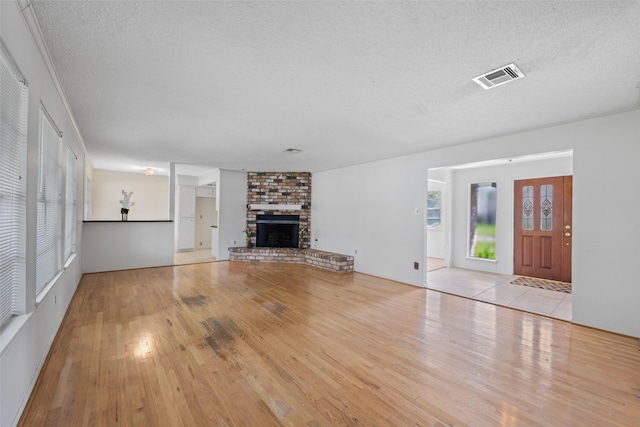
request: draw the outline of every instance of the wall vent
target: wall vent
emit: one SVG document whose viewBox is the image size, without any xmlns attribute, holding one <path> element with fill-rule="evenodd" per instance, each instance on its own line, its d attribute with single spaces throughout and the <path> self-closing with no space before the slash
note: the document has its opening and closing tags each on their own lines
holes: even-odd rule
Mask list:
<svg viewBox="0 0 640 427">
<path fill-rule="evenodd" d="M 474 78 L 472 80 L 486 90 L 491 89 L 509 82 L 525 77 L 524 73 L 517 68 L 515 64 L 511 63 L 502 67 L 498 68 Z"/>
</svg>

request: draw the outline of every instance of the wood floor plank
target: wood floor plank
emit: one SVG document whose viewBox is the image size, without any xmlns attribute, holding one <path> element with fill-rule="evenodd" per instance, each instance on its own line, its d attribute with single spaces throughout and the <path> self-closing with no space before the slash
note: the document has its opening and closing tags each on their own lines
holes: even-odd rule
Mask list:
<svg viewBox="0 0 640 427">
<path fill-rule="evenodd" d="M 338 274 L 302 265 L 215 262 L 211 263 L 84 275 L 19 424 L 23 426 L 319 426 L 346 425 L 389 426 L 493 426 L 497 425 L 630 426 L 640 421 L 640 355 L 639 340 L 361 274 Z"/>
</svg>

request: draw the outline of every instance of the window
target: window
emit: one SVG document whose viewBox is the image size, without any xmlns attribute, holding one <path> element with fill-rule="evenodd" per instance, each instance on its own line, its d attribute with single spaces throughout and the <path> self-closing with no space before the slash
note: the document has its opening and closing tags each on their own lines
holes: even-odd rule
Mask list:
<svg viewBox="0 0 640 427">
<path fill-rule="evenodd" d="M 428 191 L 427 206 L 427 228 L 441 228 L 442 223 L 441 219 L 442 209 L 441 203 L 442 193 L 441 191 Z"/>
<path fill-rule="evenodd" d="M 64 252 L 64 259 L 67 260 L 71 254 L 75 253 L 76 239 L 76 223 L 77 201 L 77 190 L 76 167 L 76 162 L 77 158 L 71 147 L 67 147 L 66 183 L 65 200 L 65 229 Z"/>
<path fill-rule="evenodd" d="M 25 179 L 26 163 L 27 107 L 27 85 L 0 39 L 0 213 L 0 327 L 13 315 L 21 314 L 24 310 L 25 282 L 25 234 L 26 190 Z"/>
<path fill-rule="evenodd" d="M 533 186 L 522 186 L 522 229 L 530 231 L 534 229 L 534 218 L 533 211 L 534 201 L 533 190 Z"/>
<path fill-rule="evenodd" d="M 475 183 L 470 185 L 470 206 L 469 229 L 469 257 L 495 260 L 496 240 L 496 216 L 497 206 L 496 201 L 497 185 L 494 181 L 490 183 Z"/>
<path fill-rule="evenodd" d="M 540 231 L 552 231 L 553 229 L 553 184 L 540 185 L 540 205 L 541 209 L 540 216 Z"/>
<path fill-rule="evenodd" d="M 62 153 L 62 134 L 57 127 L 45 108 L 41 104 L 40 125 L 40 158 L 38 182 L 37 222 L 36 261 L 36 292 L 38 293 L 62 270 Z"/>
</svg>

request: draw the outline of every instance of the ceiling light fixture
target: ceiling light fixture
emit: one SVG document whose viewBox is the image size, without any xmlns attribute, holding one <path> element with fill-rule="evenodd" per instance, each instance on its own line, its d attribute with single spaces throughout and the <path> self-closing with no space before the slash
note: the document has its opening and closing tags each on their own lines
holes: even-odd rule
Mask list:
<svg viewBox="0 0 640 427">
<path fill-rule="evenodd" d="M 520 70 L 517 67 L 514 63 L 512 63 L 483 74 L 472 79 L 476 83 L 486 90 L 494 88 L 517 79 L 525 77 L 524 73 Z"/>
<path fill-rule="evenodd" d="M 150 176 L 154 174 L 155 172 L 153 168 L 149 167 L 145 169 L 143 171 L 146 176 Z"/>
</svg>

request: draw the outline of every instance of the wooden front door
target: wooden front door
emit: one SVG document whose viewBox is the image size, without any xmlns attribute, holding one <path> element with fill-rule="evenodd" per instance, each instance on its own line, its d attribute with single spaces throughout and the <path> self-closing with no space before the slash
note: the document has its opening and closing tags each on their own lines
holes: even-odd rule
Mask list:
<svg viewBox="0 0 640 427">
<path fill-rule="evenodd" d="M 522 180 L 516 180 L 514 187 L 514 218 L 514 274 L 567 282 L 571 282 L 572 193 L 572 176 L 567 176 Z"/>
</svg>

